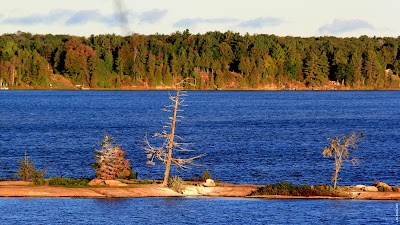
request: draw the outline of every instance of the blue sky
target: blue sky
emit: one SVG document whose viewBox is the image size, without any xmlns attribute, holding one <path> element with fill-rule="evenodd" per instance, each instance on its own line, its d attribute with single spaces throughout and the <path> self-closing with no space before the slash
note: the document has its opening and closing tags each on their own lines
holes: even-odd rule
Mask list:
<svg viewBox="0 0 400 225">
<path fill-rule="evenodd" d="M 35 34 L 66 34 L 83 36 L 112 33 L 125 35 L 133 33 L 148 34 L 168 34 L 188 28 L 191 33 L 204 33 L 208 31 L 219 31 L 224 32 L 228 30 L 241 33 L 273 34 L 281 36 L 300 36 L 304 37 L 319 36 L 357 37 L 364 35 L 381 37 L 385 36 L 396 37 L 400 36 L 399 10 L 400 6 L 400 0 L 265 0 L 124 0 L 71 0 L 67 1 L 55 0 L 12 0 L 2 4 L 0 15 L 0 33 L 14 33 L 18 30 Z"/>
</svg>

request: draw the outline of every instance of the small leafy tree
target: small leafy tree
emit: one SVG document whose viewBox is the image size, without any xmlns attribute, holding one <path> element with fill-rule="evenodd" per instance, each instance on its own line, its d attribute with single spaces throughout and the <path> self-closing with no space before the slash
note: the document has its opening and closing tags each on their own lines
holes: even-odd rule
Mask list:
<svg viewBox="0 0 400 225">
<path fill-rule="evenodd" d="M 212 179 L 212 176 L 208 170 L 207 170 L 203 172 L 202 177 L 201 176 L 202 181 L 206 181 L 208 179 Z"/>
<path fill-rule="evenodd" d="M 23 159 L 18 161 L 19 165 L 20 165 L 17 171 L 17 175 L 21 181 L 29 181 L 38 182 L 44 179 L 44 177 L 47 171 L 45 170 L 39 170 L 35 168 L 33 160 L 29 159 L 29 157 L 26 152 Z"/>
<path fill-rule="evenodd" d="M 170 121 L 165 128 L 169 128 L 169 132 L 165 130 L 160 133 L 156 133 L 153 137 L 158 137 L 164 139 L 163 143 L 161 147 L 155 147 L 151 145 L 146 135 L 145 140 L 146 145 L 143 149 L 148 153 L 147 156 L 148 159 L 147 164 L 151 164 L 154 165 L 154 159 L 157 159 L 166 165 L 164 173 L 163 185 L 167 187 L 171 166 L 172 164 L 182 169 L 186 169 L 188 164 L 196 165 L 194 162 L 194 160 L 201 157 L 206 154 L 201 154 L 193 157 L 187 158 L 177 158 L 173 157 L 173 151 L 190 151 L 185 148 L 184 144 L 176 141 L 176 139 L 181 139 L 175 132 L 176 128 L 176 124 L 178 120 L 182 116 L 177 116 L 178 112 L 183 111 L 179 107 L 183 105 L 185 93 L 179 89 L 179 84 L 175 95 L 170 95 L 169 98 L 172 102 L 172 104 L 164 108 L 164 112 L 165 111 L 173 114 L 169 117 Z M 180 83 L 181 85 L 184 81 Z"/>
<path fill-rule="evenodd" d="M 349 135 L 344 135 L 326 139 L 331 143 L 328 146 L 324 147 L 323 153 L 322 153 L 324 157 L 329 157 L 334 156 L 334 162 L 335 170 L 332 177 L 332 181 L 334 182 L 334 188 L 335 190 L 337 187 L 338 174 L 344 161 L 349 161 L 349 149 L 355 149 L 358 147 L 357 145 L 363 137 L 363 133 L 356 133 L 354 132 Z M 357 160 L 353 157 L 350 161 L 354 164 Z"/>
<path fill-rule="evenodd" d="M 113 145 L 113 140 L 108 134 L 104 134 L 102 138 L 102 142 L 100 143 L 101 149 L 97 150 L 96 148 L 95 159 L 96 161 L 93 166 L 96 170 L 96 178 L 104 180 L 113 180 L 117 178 L 125 178 L 131 176 L 132 170 L 130 166 L 130 161 L 124 158 L 127 153 L 119 146 Z"/>
</svg>

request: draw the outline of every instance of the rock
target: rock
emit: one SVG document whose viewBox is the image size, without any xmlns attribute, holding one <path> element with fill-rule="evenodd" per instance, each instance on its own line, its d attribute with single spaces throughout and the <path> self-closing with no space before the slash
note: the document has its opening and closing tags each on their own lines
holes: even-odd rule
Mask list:
<svg viewBox="0 0 400 225">
<path fill-rule="evenodd" d="M 106 180 L 104 181 L 107 186 L 115 187 L 126 186 L 128 185 L 126 184 L 125 184 L 119 181 L 113 180 Z"/>
<path fill-rule="evenodd" d="M 198 195 L 201 195 L 206 196 L 211 194 L 212 192 L 213 194 L 213 189 L 212 189 L 205 187 L 200 186 L 196 188 L 198 193 L 200 194 Z"/>
<path fill-rule="evenodd" d="M 91 180 L 88 184 L 90 186 L 101 186 L 107 184 L 103 181 L 105 180 L 96 179 Z"/>
<path fill-rule="evenodd" d="M 367 185 L 357 185 L 354 187 L 360 190 L 365 190 L 366 186 Z"/>
<path fill-rule="evenodd" d="M 215 187 L 215 184 L 213 180 L 211 179 L 207 179 L 206 182 L 203 183 L 203 186 L 206 187 Z"/>
<path fill-rule="evenodd" d="M 183 190 L 182 194 L 188 196 L 197 196 L 201 194 L 198 193 L 198 189 L 195 187 L 189 187 L 191 186 L 187 187 L 186 186 L 185 190 Z"/>
<path fill-rule="evenodd" d="M 378 188 L 374 186 L 366 186 L 364 190 L 370 192 L 378 192 Z"/>
<path fill-rule="evenodd" d="M 351 198 L 354 199 L 358 197 L 358 195 L 359 197 L 361 193 L 359 192 L 351 192 Z"/>
</svg>

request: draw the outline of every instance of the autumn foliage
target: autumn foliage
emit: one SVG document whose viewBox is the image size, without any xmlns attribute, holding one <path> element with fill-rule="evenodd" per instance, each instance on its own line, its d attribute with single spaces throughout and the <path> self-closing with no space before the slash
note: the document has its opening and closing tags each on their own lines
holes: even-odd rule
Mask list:
<svg viewBox="0 0 400 225">
<path fill-rule="evenodd" d="M 173 84 L 179 80 L 190 78 L 194 84 L 193 89 L 252 89 L 263 88 L 273 85 L 280 88 L 293 86 L 354 88 L 358 89 L 375 89 L 398 88 L 400 84 L 399 74 L 400 70 L 400 38 L 383 37 L 385 38 L 362 36 L 358 38 L 314 37 L 310 38 L 292 37 L 281 37 L 263 34 L 243 35 L 229 31 L 223 33 L 218 31 L 201 34 L 191 34 L 188 30 L 166 35 L 162 34 L 146 35 L 134 34 L 130 36 L 106 35 L 93 35 L 88 38 L 64 35 L 33 35 L 29 33 L 18 32 L 14 34 L 4 34 L 0 36 L 0 85 L 16 87 L 26 84 L 33 86 L 49 87 L 52 81 L 52 74 L 59 74 L 71 80 L 73 84 L 96 88 L 114 88 L 138 86 L 149 88 L 160 86 L 173 88 Z"/>
<path fill-rule="evenodd" d="M 101 145 L 101 149 L 96 150 L 95 158 L 96 162 L 93 166 L 96 170 L 96 178 L 104 180 L 113 180 L 117 178 L 125 178 L 130 176 L 131 172 L 130 161 L 124 158 L 127 153 L 119 146 L 113 145 L 113 139 L 110 138 L 109 135 L 105 134 L 102 139 Z"/>
</svg>

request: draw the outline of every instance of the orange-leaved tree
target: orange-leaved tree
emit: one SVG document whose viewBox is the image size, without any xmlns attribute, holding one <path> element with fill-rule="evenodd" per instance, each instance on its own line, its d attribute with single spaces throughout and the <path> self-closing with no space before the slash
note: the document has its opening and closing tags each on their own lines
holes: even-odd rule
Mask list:
<svg viewBox="0 0 400 225">
<path fill-rule="evenodd" d="M 127 178 L 132 174 L 132 170 L 130 166 L 130 161 L 124 158 L 127 153 L 119 146 L 113 145 L 113 140 L 108 134 L 104 134 L 102 140 L 100 144 L 101 148 L 100 150 L 95 149 L 96 152 L 95 157 L 96 162 L 93 166 L 96 170 L 96 178 L 104 180 L 113 180 L 117 178 Z"/>
</svg>

